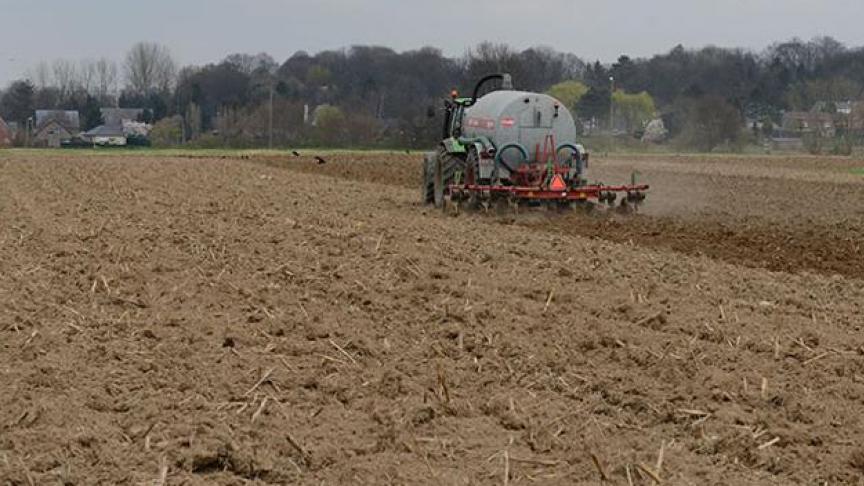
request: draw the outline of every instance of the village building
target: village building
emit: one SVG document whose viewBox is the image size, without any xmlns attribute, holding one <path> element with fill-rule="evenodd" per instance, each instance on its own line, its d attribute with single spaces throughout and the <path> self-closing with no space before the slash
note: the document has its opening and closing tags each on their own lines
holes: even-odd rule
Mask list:
<svg viewBox="0 0 864 486">
<path fill-rule="evenodd" d="M 80 134 L 80 117 L 78 111 L 50 110 L 36 110 L 35 125 L 33 136 L 33 141 L 35 145 L 40 145 L 55 148 L 61 147 L 64 142 L 67 142 Z"/>
<path fill-rule="evenodd" d="M 795 136 L 799 137 L 804 135 L 813 134 L 825 137 L 834 137 L 836 133 L 836 128 L 834 118 L 831 114 L 820 112 L 785 112 L 783 116 L 781 125 L 784 136 Z"/>
<path fill-rule="evenodd" d="M 101 125 L 80 135 L 83 139 L 95 145 L 106 146 L 123 146 L 127 145 L 127 136 L 122 125 L 118 126 Z"/>
<path fill-rule="evenodd" d="M 12 145 L 13 139 L 13 135 L 11 130 L 1 116 L 0 118 L 0 147 L 7 147 Z"/>
<path fill-rule="evenodd" d="M 122 127 L 124 123 L 141 121 L 141 118 L 144 116 L 145 110 L 141 108 L 101 108 L 100 111 L 104 125 L 114 127 Z"/>
<path fill-rule="evenodd" d="M 146 138 L 149 134 L 151 126 L 141 121 L 145 113 L 145 109 L 135 108 L 102 108 L 100 112 L 104 123 L 80 135 L 84 140 L 95 145 L 106 146 L 124 146 L 128 144 L 130 137 Z"/>
</svg>

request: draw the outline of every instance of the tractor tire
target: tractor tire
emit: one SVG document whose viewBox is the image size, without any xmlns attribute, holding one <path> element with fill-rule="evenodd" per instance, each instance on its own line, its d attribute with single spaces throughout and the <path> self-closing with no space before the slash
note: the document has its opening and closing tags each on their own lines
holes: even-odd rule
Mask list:
<svg viewBox="0 0 864 486">
<path fill-rule="evenodd" d="M 461 156 L 448 153 L 442 149 L 437 155 L 433 174 L 434 196 L 434 203 L 436 208 L 443 208 L 445 201 L 445 192 L 448 186 L 454 183 L 458 174 L 463 174 L 465 170 L 465 160 Z"/>
<path fill-rule="evenodd" d="M 464 183 L 471 185 L 482 185 L 489 182 L 480 178 L 480 157 L 476 149 L 472 147 L 468 151 L 465 161 L 465 172 Z M 480 208 L 481 204 L 477 191 L 471 191 L 468 196 L 465 206 L 467 210 L 476 210 Z"/>
<path fill-rule="evenodd" d="M 423 174 L 421 190 L 421 201 L 423 205 L 433 204 L 435 200 L 434 195 L 434 174 L 437 156 L 436 152 L 432 152 L 424 154 L 423 169 Z"/>
</svg>

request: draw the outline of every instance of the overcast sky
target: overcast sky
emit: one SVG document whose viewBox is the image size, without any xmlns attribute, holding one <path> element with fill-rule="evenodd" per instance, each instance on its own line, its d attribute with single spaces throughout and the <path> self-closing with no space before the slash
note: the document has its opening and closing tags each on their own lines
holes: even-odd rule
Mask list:
<svg viewBox="0 0 864 486">
<path fill-rule="evenodd" d="M 37 0 L 0 0 L 0 86 L 20 76 L 40 60 L 97 58 L 103 55 L 119 60 L 134 42 L 144 40 L 166 44 L 182 64 L 198 64 L 220 60 L 231 52 L 268 52 L 281 62 L 299 49 L 313 52 L 358 44 L 385 45 L 401 51 L 431 45 L 442 48 L 447 55 L 461 55 L 466 48 L 484 40 L 506 42 L 518 48 L 545 45 L 577 54 L 587 60 L 612 61 L 622 53 L 638 58 L 666 51 L 680 43 L 690 48 L 711 45 L 760 49 L 778 40 L 829 35 L 849 45 L 864 45 L 864 1 L 858 0 L 531 0 Z"/>
</svg>

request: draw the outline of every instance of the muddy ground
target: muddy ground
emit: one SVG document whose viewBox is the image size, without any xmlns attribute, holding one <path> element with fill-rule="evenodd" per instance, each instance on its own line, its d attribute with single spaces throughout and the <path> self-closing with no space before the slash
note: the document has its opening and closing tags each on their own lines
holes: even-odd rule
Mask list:
<svg viewBox="0 0 864 486">
<path fill-rule="evenodd" d="M 861 255 L 864 178 L 851 173 L 864 161 L 781 157 L 645 157 L 598 159 L 591 164 L 594 176 L 613 183 L 636 168 L 655 189 L 640 215 L 585 214 L 451 217 L 416 204 L 419 155 L 331 155 L 323 166 L 305 158 L 264 160 L 47 157 L 0 156 L 0 484 L 654 484 L 864 484 L 864 268 Z"/>
</svg>

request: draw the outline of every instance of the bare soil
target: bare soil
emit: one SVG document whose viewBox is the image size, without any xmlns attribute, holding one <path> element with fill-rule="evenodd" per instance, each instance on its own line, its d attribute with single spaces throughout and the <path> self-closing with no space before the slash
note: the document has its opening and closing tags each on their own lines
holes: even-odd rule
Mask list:
<svg viewBox="0 0 864 486">
<path fill-rule="evenodd" d="M 596 177 L 615 183 L 636 167 L 655 189 L 640 215 L 587 214 L 451 217 L 418 204 L 419 154 L 331 155 L 323 166 L 308 159 L 173 159 L 4 156 L 0 155 L 0 484 L 601 484 L 733 484 L 864 484 L 864 269 L 861 255 L 864 178 L 851 172 L 864 163 L 849 159 L 709 157 L 598 159 L 591 165 Z"/>
<path fill-rule="evenodd" d="M 517 223 L 535 228 L 696 255 L 702 255 L 740 265 L 789 272 L 805 271 L 864 278 L 864 176 L 853 173 L 854 168 L 864 166 L 864 161 L 849 158 L 694 156 L 636 156 L 625 159 L 599 158 L 590 167 L 592 179 L 608 183 L 629 182 L 632 171 L 637 171 L 639 180 L 652 186 L 651 195 L 636 216 L 618 217 L 611 211 L 587 216 L 580 213 L 563 217 L 557 214 L 550 218 L 518 218 Z M 306 159 L 275 158 L 267 161 L 271 165 L 288 167 L 294 170 L 345 178 L 414 188 L 420 185 L 419 156 L 394 155 L 387 156 L 334 155 L 324 167 Z"/>
</svg>

